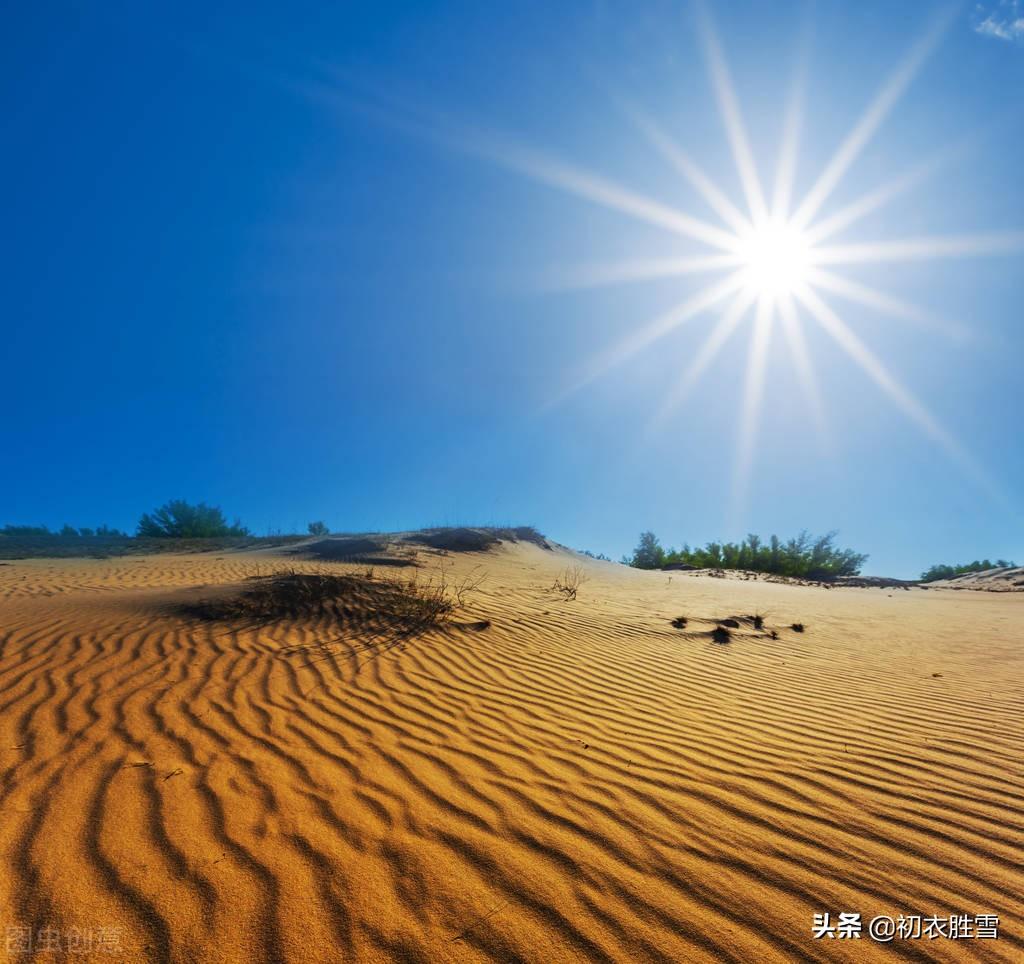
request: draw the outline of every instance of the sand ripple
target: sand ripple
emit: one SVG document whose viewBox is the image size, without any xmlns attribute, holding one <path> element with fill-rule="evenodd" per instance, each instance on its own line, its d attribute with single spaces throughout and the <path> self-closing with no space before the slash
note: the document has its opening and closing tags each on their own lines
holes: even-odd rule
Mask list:
<svg viewBox="0 0 1024 964">
<path fill-rule="evenodd" d="M 246 629 L 188 625 L 160 608 L 192 587 L 234 582 L 274 564 L 265 554 L 15 563 L 0 570 L 0 927 L 115 929 L 126 959 L 153 961 L 643 961 L 1024 960 L 1024 618 L 1024 596 L 942 591 L 896 593 L 665 577 L 596 563 L 578 601 L 565 603 L 546 592 L 565 555 L 523 545 L 453 562 L 489 571 L 473 606 L 492 628 L 431 635 L 367 661 L 356 637 L 316 648 L 338 630 L 317 619 Z M 1003 919 L 999 941 L 815 942 L 809 937 L 812 915 L 824 910 L 875 914 L 996 913 Z M 777 641 L 741 628 L 725 646 L 708 636 L 715 619 L 760 611 L 781 631 Z M 680 613 L 691 617 L 683 632 L 669 624 Z"/>
</svg>

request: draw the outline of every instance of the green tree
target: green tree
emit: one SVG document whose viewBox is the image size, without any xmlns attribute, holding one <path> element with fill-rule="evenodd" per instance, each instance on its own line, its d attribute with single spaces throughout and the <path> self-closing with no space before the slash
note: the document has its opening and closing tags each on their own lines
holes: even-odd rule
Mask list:
<svg viewBox="0 0 1024 964">
<path fill-rule="evenodd" d="M 638 544 L 634 551 L 629 564 L 635 568 L 648 569 L 658 569 L 665 563 L 665 551 L 652 531 L 646 531 L 641 534 Z"/>
<path fill-rule="evenodd" d="M 322 521 L 317 521 L 308 523 L 308 530 L 310 535 L 315 536 L 325 536 L 329 534 L 328 526 Z"/>
<path fill-rule="evenodd" d="M 8 524 L 0 531 L 0 535 L 22 538 L 44 537 L 53 535 L 47 526 L 12 525 Z"/>
<path fill-rule="evenodd" d="M 938 564 L 931 567 L 920 575 L 923 582 L 928 582 L 952 578 L 959 575 L 999 568 L 1015 568 L 1015 562 L 1003 559 L 993 561 L 985 559 L 957 565 Z"/>
<path fill-rule="evenodd" d="M 249 530 L 242 526 L 238 520 L 232 525 L 228 524 L 221 509 L 201 503 L 192 505 L 182 500 L 172 500 L 153 512 L 144 514 L 139 521 L 137 532 L 138 537 L 157 538 L 187 538 L 242 537 L 250 535 Z"/>
<path fill-rule="evenodd" d="M 755 533 L 738 543 L 708 543 L 702 548 L 691 549 L 686 543 L 680 550 L 663 550 L 652 532 L 644 533 L 632 559 L 626 561 L 639 568 L 658 568 L 668 562 L 685 563 L 700 568 L 738 569 L 812 578 L 829 578 L 858 574 L 868 557 L 849 549 L 840 549 L 835 544 L 836 532 L 830 532 L 818 538 L 811 537 L 805 530 L 783 544 L 774 534 L 767 544 Z"/>
</svg>

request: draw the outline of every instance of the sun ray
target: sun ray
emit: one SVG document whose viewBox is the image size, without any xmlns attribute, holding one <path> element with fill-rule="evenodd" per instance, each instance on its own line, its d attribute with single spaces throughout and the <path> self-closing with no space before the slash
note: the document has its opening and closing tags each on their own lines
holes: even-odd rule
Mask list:
<svg viewBox="0 0 1024 964">
<path fill-rule="evenodd" d="M 688 367 L 663 400 L 656 414 L 652 417 L 647 430 L 648 435 L 662 426 L 671 413 L 686 400 L 705 371 L 714 360 L 738 326 L 757 296 L 747 289 L 737 293 L 710 331 Z"/>
<path fill-rule="evenodd" d="M 703 256 L 626 260 L 606 263 L 586 264 L 557 269 L 549 274 L 542 283 L 542 287 L 551 290 L 585 289 L 603 286 L 714 272 L 737 268 L 741 262 L 737 255 L 725 254 L 713 254 Z"/>
<path fill-rule="evenodd" d="M 578 391 L 614 367 L 624 362 L 683 324 L 699 315 L 739 290 L 743 284 L 742 272 L 737 271 L 720 281 L 706 286 L 694 295 L 676 305 L 638 330 L 592 359 L 585 372 L 551 399 L 546 407 L 556 404 Z"/>
<path fill-rule="evenodd" d="M 792 221 L 801 228 L 809 224 L 882 123 L 902 96 L 940 40 L 952 19 L 952 8 L 947 8 L 915 44 L 843 141 L 793 215 Z"/>
<path fill-rule="evenodd" d="M 879 209 L 898 196 L 922 181 L 940 165 L 939 158 L 932 158 L 856 199 L 828 217 L 810 225 L 804 231 L 809 244 L 815 245 L 849 227 L 857 221 Z"/>
<path fill-rule="evenodd" d="M 750 223 L 684 150 L 653 120 L 637 109 L 632 107 L 627 109 L 631 120 L 652 145 L 687 179 L 722 220 L 737 232 L 749 229 Z"/>
<path fill-rule="evenodd" d="M 568 162 L 499 131 L 479 127 L 375 91 L 359 99 L 344 96 L 339 90 L 324 84 L 294 84 L 307 97 L 368 115 L 380 124 L 444 146 L 448 149 L 476 156 L 531 179 L 685 237 L 724 251 L 735 250 L 735 238 L 732 233 L 618 184 L 612 180 Z"/>
<path fill-rule="evenodd" d="M 376 120 L 455 150 L 474 155 L 538 182 L 709 247 L 710 252 L 583 265 L 550 274 L 550 288 L 582 288 L 729 271 L 592 358 L 579 377 L 544 406 L 549 407 L 646 349 L 683 324 L 727 301 L 682 375 L 661 404 L 654 421 L 659 424 L 688 396 L 757 300 L 739 416 L 733 482 L 733 503 L 738 512 L 745 500 L 752 467 L 769 350 L 776 312 L 793 365 L 822 443 L 829 444 L 822 394 L 805 338 L 803 309 L 913 422 L 991 492 L 1003 497 L 976 463 L 930 413 L 886 369 L 824 299 L 835 295 L 889 316 L 960 336 L 965 329 L 939 319 L 913 304 L 826 270 L 826 266 L 1006 254 L 1024 251 L 1024 232 L 1014 231 L 823 244 L 917 184 L 953 152 L 948 151 L 819 219 L 821 210 L 914 79 L 951 19 L 949 11 L 924 32 L 846 135 L 792 215 L 791 207 L 804 118 L 804 65 L 799 63 L 783 124 L 769 208 L 730 73 L 706 0 L 696 0 L 698 25 L 713 90 L 749 214 L 728 196 L 661 125 L 638 110 L 629 111 L 638 130 L 693 188 L 722 221 L 722 227 L 520 140 L 424 111 L 362 105 Z"/>
<path fill-rule="evenodd" d="M 467 141 L 465 147 L 489 158 L 494 162 L 544 183 L 603 206 L 716 248 L 731 252 L 735 247 L 735 238 L 730 232 L 685 214 L 667 205 L 630 190 L 602 176 L 570 164 L 537 149 L 489 135 Z"/>
<path fill-rule="evenodd" d="M 951 459 L 968 475 L 991 494 L 1002 498 L 1002 494 L 983 470 L 954 437 L 940 425 L 936 419 L 914 395 L 896 380 L 874 354 L 824 301 L 808 287 L 803 286 L 794 293 L 822 328 L 880 389 L 894 401 L 899 409 L 929 437 L 943 448 Z"/>
<path fill-rule="evenodd" d="M 800 42 L 801 51 L 797 57 L 786 111 L 784 119 L 771 207 L 772 218 L 784 219 L 789 212 L 804 116 L 804 101 L 806 81 L 806 36 Z"/>
<path fill-rule="evenodd" d="M 829 430 L 819 383 L 813 367 L 801 324 L 792 297 L 788 295 L 778 300 L 777 307 L 783 333 L 800 382 L 807 406 L 810 410 L 820 446 L 824 452 L 831 453 L 833 449 L 832 439 Z"/>
<path fill-rule="evenodd" d="M 1024 250 L 1024 231 L 1004 231 L 987 233 L 941 236 L 927 236 L 916 238 L 863 242 L 817 247 L 811 251 L 809 260 L 815 265 L 886 262 L 1010 254 Z"/>
<path fill-rule="evenodd" d="M 970 331 L 966 326 L 937 317 L 913 304 L 894 297 L 874 288 L 821 269 L 809 269 L 808 279 L 814 286 L 894 318 L 910 322 L 927 330 L 939 333 L 956 340 L 963 341 L 970 337 Z"/>
<path fill-rule="evenodd" d="M 729 72 L 710 13 L 702 1 L 697 8 L 699 28 L 715 94 L 730 143 L 752 221 L 761 222 L 767 218 L 767 209 L 762 188 Z"/>
<path fill-rule="evenodd" d="M 774 307 L 772 298 L 762 293 L 758 302 L 748 357 L 738 431 L 732 485 L 732 513 L 734 522 L 739 522 L 745 509 L 752 467 L 764 385 L 767 356 L 770 339 Z"/>
</svg>

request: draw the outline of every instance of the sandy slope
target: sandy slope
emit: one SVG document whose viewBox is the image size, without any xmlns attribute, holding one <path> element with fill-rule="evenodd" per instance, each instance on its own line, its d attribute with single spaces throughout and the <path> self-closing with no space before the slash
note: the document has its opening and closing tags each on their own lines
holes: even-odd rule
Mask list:
<svg viewBox="0 0 1024 964">
<path fill-rule="evenodd" d="M 31 561 L 0 566 L 0 926 L 54 927 L 66 949 L 74 929 L 118 928 L 124 959 L 190 961 L 557 961 L 1020 960 L 1024 958 L 1024 646 L 1024 595 L 822 588 L 638 572 L 595 562 L 576 602 L 562 602 L 547 590 L 569 555 L 520 545 L 446 559 L 463 573 L 478 565 L 488 574 L 472 611 L 493 621 L 490 630 L 430 636 L 356 666 L 345 640 L 317 660 L 284 647 L 332 638 L 331 626 L 304 623 L 244 632 L 188 625 L 159 609 L 196 586 L 236 581 L 275 562 L 265 553 L 69 562 Z M 999 941 L 812 941 L 812 914 L 827 910 L 875 914 L 996 913 L 1002 920 Z M 759 611 L 781 635 L 774 641 L 745 625 L 726 646 L 709 639 L 713 619 Z M 685 631 L 668 624 L 681 613 L 691 618 Z"/>
<path fill-rule="evenodd" d="M 1024 567 L 1010 567 L 993 569 L 977 572 L 969 573 L 946 580 L 942 580 L 931 584 L 938 588 L 942 588 L 1008 592 L 1024 592 Z"/>
</svg>

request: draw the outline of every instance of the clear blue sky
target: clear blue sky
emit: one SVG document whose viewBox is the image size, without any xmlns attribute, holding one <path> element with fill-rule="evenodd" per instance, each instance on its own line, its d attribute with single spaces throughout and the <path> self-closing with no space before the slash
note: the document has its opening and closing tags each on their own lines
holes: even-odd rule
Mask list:
<svg viewBox="0 0 1024 964">
<path fill-rule="evenodd" d="M 800 315 L 827 425 L 821 444 L 786 340 L 772 328 L 742 498 L 734 485 L 752 321 L 741 323 L 682 405 L 652 422 L 666 395 L 698 354 L 718 315 L 694 317 L 573 392 L 579 373 L 710 280 L 695 275 L 577 288 L 561 284 L 578 266 L 692 256 L 705 250 L 691 239 L 538 178 L 533 149 L 719 227 L 718 214 L 638 129 L 624 104 L 640 105 L 741 209 L 745 201 L 691 5 L 684 3 L 371 3 L 338 4 L 21 4 L 7 10 L 2 38 L 4 415 L 0 427 L 0 522 L 133 526 L 141 513 L 170 498 L 213 501 L 257 530 L 302 528 L 315 517 L 340 530 L 386 529 L 459 522 L 531 522 L 562 543 L 620 556 L 650 527 L 667 543 L 839 528 L 841 543 L 872 554 L 867 571 L 911 576 L 930 563 L 1002 555 L 1024 562 L 1022 253 L 856 264 L 843 274 L 966 329 L 959 339 L 840 297 L 827 300 L 903 389 L 926 407 L 945 444 L 805 314 Z M 939 44 L 822 205 L 823 217 L 927 161 L 942 159 L 935 171 L 850 227 L 837 244 L 1024 229 L 1024 5 L 992 2 L 955 8 Z M 806 53 L 806 94 L 793 194 L 802 196 L 940 11 L 926 3 L 761 1 L 710 5 L 761 180 L 771 188 L 797 57 Z M 951 438 L 969 455 L 951 458 Z"/>
</svg>

